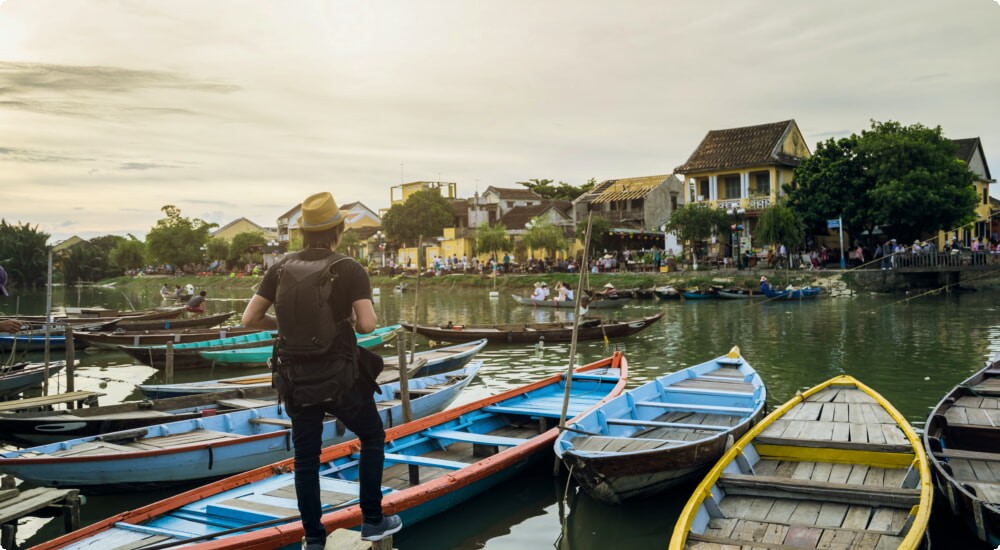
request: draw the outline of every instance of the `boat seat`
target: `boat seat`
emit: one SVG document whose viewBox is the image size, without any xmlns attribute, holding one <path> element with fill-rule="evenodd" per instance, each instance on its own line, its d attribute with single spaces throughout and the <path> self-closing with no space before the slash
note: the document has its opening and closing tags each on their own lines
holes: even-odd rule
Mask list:
<svg viewBox="0 0 1000 550">
<path fill-rule="evenodd" d="M 971 451 L 959 449 L 945 449 L 933 453 L 934 457 L 939 458 L 948 459 L 952 458 L 957 459 L 974 460 L 990 462 L 1000 462 L 1000 453 L 983 452 Z"/>
<path fill-rule="evenodd" d="M 768 497 L 841 503 L 855 505 L 870 505 L 909 508 L 920 503 L 920 489 L 824 482 L 808 479 L 794 479 L 785 477 L 727 473 L 721 475 L 716 485 L 724 489 L 727 495 L 743 494 L 758 497 Z"/>
<path fill-rule="evenodd" d="M 470 465 L 464 462 L 447 460 L 421 456 L 409 455 L 390 453 L 385 453 L 385 461 L 389 463 L 397 463 L 453 470 L 460 470 Z"/>
<path fill-rule="evenodd" d="M 245 398 L 237 399 L 220 400 L 216 402 L 220 407 L 236 409 L 245 409 L 276 405 L 275 401 L 269 401 Z"/>
<path fill-rule="evenodd" d="M 526 439 L 499 436 L 462 431 L 452 430 L 433 430 L 429 431 L 425 431 L 422 435 L 433 438 L 477 444 L 499 446 L 515 446 L 525 442 Z"/>
<path fill-rule="evenodd" d="M 724 414 L 735 414 L 740 415 L 752 413 L 755 409 L 748 407 L 736 407 L 694 404 L 679 403 L 652 401 L 639 401 L 634 404 L 640 406 L 656 407 L 667 409 L 689 410 L 691 411 Z"/>
<path fill-rule="evenodd" d="M 521 415 L 533 417 L 539 417 L 560 418 L 561 414 L 560 411 L 524 407 L 500 405 L 490 405 L 481 410 L 492 413 Z M 568 416 L 574 416 L 572 414 Z"/>
<path fill-rule="evenodd" d="M 612 425 L 646 426 L 665 427 L 688 429 L 700 429 L 718 431 L 726 431 L 732 428 L 729 426 L 709 425 L 659 421 L 651 420 L 623 419 L 613 418 L 606 420 L 607 424 Z"/>
<path fill-rule="evenodd" d="M 616 383 L 620 380 L 620 376 L 609 375 L 581 374 L 573 374 L 573 380 L 588 380 L 607 381 Z M 565 376 L 563 374 L 563 379 Z"/>
<path fill-rule="evenodd" d="M 252 418 L 247 421 L 252 424 L 258 424 L 275 425 L 280 426 L 284 428 L 290 429 L 292 428 L 292 424 L 291 420 L 287 419 L 277 418 Z"/>
<path fill-rule="evenodd" d="M 736 391 L 688 387 L 679 387 L 675 385 L 664 387 L 665 394 L 677 393 L 694 394 L 698 395 L 719 396 L 744 397 L 752 397 L 754 392 Z M 746 384 L 745 381 L 740 383 Z"/>
</svg>

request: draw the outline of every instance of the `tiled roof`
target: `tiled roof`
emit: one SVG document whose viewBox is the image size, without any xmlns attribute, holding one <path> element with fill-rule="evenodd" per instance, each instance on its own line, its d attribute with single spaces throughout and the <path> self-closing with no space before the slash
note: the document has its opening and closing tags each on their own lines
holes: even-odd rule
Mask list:
<svg viewBox="0 0 1000 550">
<path fill-rule="evenodd" d="M 504 200 L 540 200 L 542 197 L 530 189 L 512 188 L 501 188 L 490 186 L 485 192 L 492 190 L 497 193 L 500 198 Z"/>
<path fill-rule="evenodd" d="M 538 205 L 514 207 L 505 214 L 500 221 L 509 230 L 522 230 L 529 221 L 534 218 L 542 215 L 550 209 L 555 209 L 565 216 L 567 216 L 567 211 L 572 204 L 567 201 L 555 201 L 547 200 Z"/>
<path fill-rule="evenodd" d="M 595 204 L 642 198 L 652 190 L 674 177 L 672 174 L 627 178 L 603 181 L 589 192 L 580 197 L 577 202 L 589 202 Z"/>
<path fill-rule="evenodd" d="M 978 148 L 979 142 L 979 138 L 968 138 L 964 139 L 960 139 L 952 140 L 957 146 L 956 156 L 967 163 L 967 164 L 971 162 L 974 155 Z"/>
<path fill-rule="evenodd" d="M 736 168 L 761 165 L 782 164 L 794 166 L 798 165 L 799 159 L 782 154 L 781 147 L 784 138 L 795 126 L 794 119 L 779 122 L 739 128 L 709 131 L 695 151 L 684 164 L 676 168 L 674 172 L 685 174 L 702 171 Z"/>
<path fill-rule="evenodd" d="M 453 215 L 458 216 L 466 216 L 468 213 L 468 209 L 469 203 L 468 199 L 447 199 L 450 203 L 453 211 Z"/>
</svg>

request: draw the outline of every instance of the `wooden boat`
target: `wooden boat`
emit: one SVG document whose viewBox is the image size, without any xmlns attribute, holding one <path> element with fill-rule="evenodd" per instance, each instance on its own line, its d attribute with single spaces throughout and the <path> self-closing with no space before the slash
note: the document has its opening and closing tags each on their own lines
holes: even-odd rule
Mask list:
<svg viewBox="0 0 1000 550">
<path fill-rule="evenodd" d="M 101 308 L 65 308 L 62 314 L 53 314 L 54 321 L 65 324 L 84 324 L 93 323 L 99 320 L 109 320 L 119 318 L 126 318 L 136 320 L 169 319 L 176 318 L 182 315 L 186 310 L 182 307 L 171 307 L 167 308 L 156 308 L 132 311 L 123 311 Z M 32 316 L 17 316 L 22 320 L 43 323 L 47 320 L 45 315 L 34 315 Z"/>
<path fill-rule="evenodd" d="M 727 299 L 751 299 L 766 298 L 766 296 L 763 292 L 740 288 L 731 288 L 727 289 L 720 289 L 718 292 L 720 298 Z"/>
<path fill-rule="evenodd" d="M 263 466 L 292 456 L 291 423 L 284 407 L 269 401 L 242 398 L 229 400 L 230 404 L 244 408 L 225 414 L 159 424 L 136 430 L 129 430 L 0 453 L 0 470 L 37 485 L 103 490 L 157 486 L 227 476 Z M 482 363 L 477 362 L 458 372 L 414 379 L 409 382 L 412 413 L 416 419 L 442 410 L 450 404 L 475 376 Z M 374 394 L 383 423 L 387 428 L 400 423 L 403 416 L 398 382 L 381 385 L 382 394 Z M 354 439 L 354 434 L 339 426 L 336 418 L 328 418 L 324 423 L 322 442 L 326 446 Z"/>
<path fill-rule="evenodd" d="M 535 343 L 541 340 L 548 342 L 571 341 L 573 323 L 553 323 L 534 323 L 518 324 L 435 326 L 417 325 L 416 331 L 432 340 L 448 342 L 463 342 L 483 338 L 493 343 Z M 652 316 L 618 321 L 606 322 L 601 319 L 589 319 L 581 321 L 578 333 L 578 340 L 586 340 L 627 337 L 640 331 L 661 319 L 663 312 Z M 413 324 L 400 323 L 408 331 L 413 329 Z"/>
<path fill-rule="evenodd" d="M 518 303 L 522 305 L 527 305 L 535 307 L 545 307 L 571 309 L 575 308 L 575 301 L 555 301 L 551 300 L 539 301 L 516 295 L 512 295 L 512 298 Z M 592 301 L 585 306 L 589 309 L 606 308 L 618 308 L 630 302 L 631 298 L 620 298 L 618 299 L 608 299 Z"/>
<path fill-rule="evenodd" d="M 149 320 L 137 320 L 124 318 L 115 323 L 114 328 L 128 331 L 147 330 L 159 330 L 189 328 L 207 328 L 214 327 L 223 323 L 235 314 L 235 312 L 226 312 L 226 313 L 181 319 Z"/>
<path fill-rule="evenodd" d="M 720 457 L 727 447 L 764 416 L 766 392 L 763 382 L 756 372 L 741 356 L 738 348 L 734 347 L 727 355 L 660 377 L 627 392 L 578 419 L 559 435 L 555 443 L 555 451 L 583 489 L 594 498 L 612 504 L 634 497 L 651 495 L 705 471 Z"/>
<path fill-rule="evenodd" d="M 678 290 L 671 286 L 663 286 L 657 287 L 653 291 L 657 298 L 664 300 L 678 300 L 681 298 L 681 294 Z"/>
<path fill-rule="evenodd" d="M 74 334 L 74 339 L 83 342 L 86 346 L 113 350 L 125 345 L 135 346 L 152 345 L 164 345 L 168 342 L 179 343 L 185 343 L 211 340 L 259 332 L 259 330 L 239 327 L 225 327 L 213 329 L 193 329 L 133 331 L 89 333 Z"/>
<path fill-rule="evenodd" d="M 205 414 L 219 414 L 245 408 L 239 400 L 245 398 L 260 400 L 277 399 L 272 387 L 255 387 L 211 394 L 203 394 L 165 399 L 136 401 L 103 406 L 81 408 L 68 410 L 0 411 L 0 439 L 20 445 L 39 445 L 119 431 L 140 428 L 172 421 L 199 418 Z"/>
<path fill-rule="evenodd" d="M 251 375 L 207 381 L 157 385 L 137 385 L 147 398 L 156 399 L 201 393 L 207 393 L 232 390 L 234 388 L 270 387 L 271 379 L 269 372 L 262 375 Z M 410 375 L 421 376 L 442 373 L 461 368 L 470 361 L 488 343 L 485 339 L 471 342 L 433 349 L 415 354 L 414 364 L 424 360 L 424 365 Z M 384 369 L 378 378 L 379 383 L 386 383 L 398 379 L 398 357 L 384 357 Z"/>
<path fill-rule="evenodd" d="M 225 349 L 235 349 L 257 347 L 264 345 L 273 345 L 275 339 L 276 331 L 264 331 L 198 342 L 183 343 L 173 346 L 174 354 L 174 367 L 179 369 L 211 366 L 211 361 L 204 360 L 199 354 L 200 351 L 213 351 Z M 166 345 L 156 345 L 154 346 L 120 346 L 119 349 L 144 364 L 157 368 L 163 368 L 166 363 Z"/>
<path fill-rule="evenodd" d="M 32 333 L 0 334 L 0 351 L 44 351 L 46 343 L 46 337 L 45 333 L 30 332 Z M 48 341 L 50 350 L 66 350 L 66 338 L 64 333 L 55 334 L 53 333 L 49 335 Z M 73 343 L 76 348 L 82 347 L 82 345 L 74 339 Z"/>
<path fill-rule="evenodd" d="M 776 289 L 769 287 L 762 288 L 762 291 L 767 297 L 773 300 L 798 300 L 815 298 L 822 292 L 822 288 L 818 287 L 806 287 L 798 289 Z"/>
<path fill-rule="evenodd" d="M 12 396 L 28 389 L 42 385 L 45 375 L 44 363 L 36 363 L 22 362 L 7 366 L 0 366 L 0 398 Z M 65 361 L 57 361 L 49 363 L 49 376 L 56 374 L 65 367 Z"/>
<path fill-rule="evenodd" d="M 273 352 L 273 345 L 246 348 L 215 350 L 199 350 L 198 353 L 203 360 L 211 364 L 228 367 L 255 368 L 265 367 Z M 395 339 L 396 334 L 395 330 L 400 325 L 395 325 L 377 329 L 373 333 L 362 335 L 357 335 L 357 346 L 367 349 L 372 349 L 386 344 Z"/>
<path fill-rule="evenodd" d="M 699 485 L 681 513 L 670 540 L 669 549 L 762 547 L 777 548 L 918 548 L 925 538 L 934 493 L 928 463 L 921 442 L 904 417 L 879 394 L 850 376 L 841 375 L 798 394 L 751 429 L 725 453 Z"/>
<path fill-rule="evenodd" d="M 681 293 L 682 297 L 687 300 L 697 300 L 716 299 L 720 298 L 718 289 L 701 290 L 699 289 L 691 290 L 682 290 Z"/>
<path fill-rule="evenodd" d="M 563 373 L 387 430 L 386 435 L 383 508 L 402 517 L 404 526 L 411 526 L 423 519 L 450 508 L 509 479 L 550 454 L 566 386 Z M 37 549 L 90 549 L 175 543 L 191 548 L 258 550 L 278 548 L 299 543 L 303 535 L 302 524 L 294 520 L 298 508 L 293 494 L 294 460 L 286 460 L 194 489 L 133 511 L 121 513 L 38 546 Z M 327 448 L 321 453 L 321 487 L 326 510 L 322 520 L 327 529 L 356 528 L 363 522 L 358 502 L 357 472 L 359 444 L 354 441 Z M 621 393 L 627 380 L 627 361 L 619 353 L 576 370 L 571 379 L 568 408 L 571 418 Z"/>
<path fill-rule="evenodd" d="M 1000 451 L 1000 362 L 993 362 L 985 368 L 956 386 L 937 404 L 928 417 L 923 436 L 924 447 L 930 460 L 931 470 L 939 492 L 943 494 L 952 513 L 964 520 L 974 533 L 992 549 L 1000 545 Z"/>
</svg>

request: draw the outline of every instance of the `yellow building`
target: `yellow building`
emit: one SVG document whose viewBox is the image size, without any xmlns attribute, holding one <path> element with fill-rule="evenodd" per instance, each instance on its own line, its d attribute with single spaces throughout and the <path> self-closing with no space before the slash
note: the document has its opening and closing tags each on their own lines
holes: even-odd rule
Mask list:
<svg viewBox="0 0 1000 550">
<path fill-rule="evenodd" d="M 52 252 L 55 254 L 66 251 L 75 246 L 81 243 L 88 242 L 89 241 L 78 236 L 74 235 L 56 244 L 52 248 Z"/>
<path fill-rule="evenodd" d="M 793 184 L 794 170 L 804 159 L 811 157 L 811 153 L 795 121 L 788 120 L 753 126 L 710 131 L 684 164 L 676 168 L 675 172 L 684 175 L 687 203 L 706 203 L 712 207 L 723 209 L 734 216 L 734 225 L 742 225 L 743 233 L 732 237 L 743 251 L 750 248 L 757 218 L 761 211 L 774 204 L 783 193 L 781 188 L 786 184 Z"/>
<path fill-rule="evenodd" d="M 263 235 L 265 239 L 269 241 L 277 239 L 277 232 L 276 228 L 267 228 L 259 225 L 244 217 L 241 217 L 210 233 L 211 238 L 219 238 L 229 242 L 237 235 L 241 233 L 259 233 Z"/>
<path fill-rule="evenodd" d="M 956 156 L 961 160 L 966 163 L 970 170 L 976 174 L 976 179 L 973 183 L 979 200 L 975 211 L 976 219 L 972 224 L 946 232 L 939 232 L 937 239 L 938 250 L 942 249 L 945 244 L 955 239 L 963 246 L 968 247 L 973 239 L 987 240 L 991 239 L 993 234 L 1000 231 L 1000 224 L 992 218 L 995 211 L 990 199 L 990 184 L 997 180 L 992 179 L 980 139 L 976 137 L 964 139 L 952 140 L 957 146 Z"/>
</svg>

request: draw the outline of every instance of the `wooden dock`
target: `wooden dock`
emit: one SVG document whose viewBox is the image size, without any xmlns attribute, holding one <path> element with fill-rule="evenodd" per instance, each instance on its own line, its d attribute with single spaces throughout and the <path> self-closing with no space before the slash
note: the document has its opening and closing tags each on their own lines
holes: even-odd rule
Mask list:
<svg viewBox="0 0 1000 550">
<path fill-rule="evenodd" d="M 327 537 L 325 549 L 330 550 L 394 550 L 394 548 L 391 536 L 376 542 L 361 541 L 359 531 L 344 529 L 337 529 Z"/>
<path fill-rule="evenodd" d="M 4 476 L 0 482 L 0 546 L 5 550 L 16 550 L 17 521 L 26 516 L 50 517 L 55 514 L 62 514 L 64 528 L 67 533 L 80 528 L 80 511 L 81 499 L 78 489 L 35 488 L 22 491 L 16 488 L 14 480 L 11 476 Z"/>
</svg>

